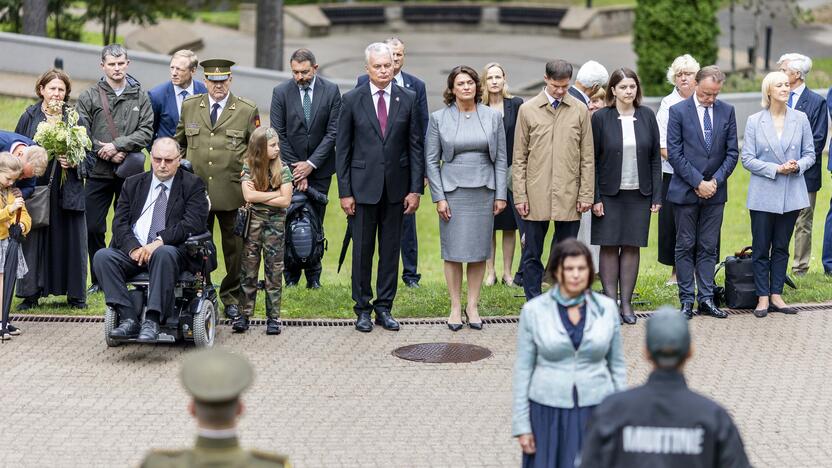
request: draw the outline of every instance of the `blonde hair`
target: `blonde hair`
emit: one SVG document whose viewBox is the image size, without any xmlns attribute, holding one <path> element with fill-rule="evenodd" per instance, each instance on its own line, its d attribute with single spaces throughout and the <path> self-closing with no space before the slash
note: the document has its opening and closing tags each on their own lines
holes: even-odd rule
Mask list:
<svg viewBox="0 0 832 468">
<path fill-rule="evenodd" d="M 762 81 L 761 90 L 762 97 L 761 100 L 761 106 L 765 109 L 769 109 L 771 104 L 770 90 L 773 84 L 779 81 L 784 81 L 788 83 L 788 77 L 785 73 L 778 71 L 774 71 L 767 74 Z"/>
<path fill-rule="evenodd" d="M 598 99 L 605 101 L 606 96 L 606 92 L 605 88 L 601 87 L 589 96 L 590 101 L 592 101 Z"/>
<path fill-rule="evenodd" d="M 17 179 L 22 171 L 23 167 L 22 161 L 17 157 L 8 152 L 0 152 L 0 173 L 11 173 L 15 174 L 13 179 Z"/>
<path fill-rule="evenodd" d="M 252 180 L 257 191 L 267 191 L 270 186 L 274 188 L 279 188 L 282 183 L 282 163 L 279 155 L 272 162 L 268 158 L 268 141 L 274 138 L 279 138 L 277 133 L 272 127 L 258 127 L 252 134 L 249 141 L 246 158 L 250 171 Z M 272 173 L 269 180 L 269 172 L 270 168 Z"/>
<path fill-rule="evenodd" d="M 667 80 L 672 86 L 676 87 L 675 78 L 676 74 L 682 72 L 687 71 L 696 74 L 700 69 L 700 64 L 689 54 L 684 54 L 675 59 L 667 70 Z"/>
<path fill-rule="evenodd" d="M 34 176 L 40 177 L 45 173 L 48 161 L 47 151 L 42 146 L 31 145 L 24 150 L 24 154 L 28 163 L 32 168 Z"/>
<path fill-rule="evenodd" d="M 513 97 L 508 88 L 507 77 L 506 71 L 502 65 L 496 62 L 492 62 L 485 65 L 482 72 L 481 91 L 481 102 L 488 104 L 489 100 L 489 94 L 487 82 L 487 75 L 490 68 L 496 67 L 500 69 L 503 75 L 504 82 L 501 92 L 502 98 L 509 99 Z"/>
<path fill-rule="evenodd" d="M 186 58 L 189 62 L 189 69 L 194 70 L 198 67 L 198 58 L 196 54 L 192 51 L 187 49 L 183 49 L 177 51 L 172 55 L 171 60 L 175 58 Z"/>
</svg>

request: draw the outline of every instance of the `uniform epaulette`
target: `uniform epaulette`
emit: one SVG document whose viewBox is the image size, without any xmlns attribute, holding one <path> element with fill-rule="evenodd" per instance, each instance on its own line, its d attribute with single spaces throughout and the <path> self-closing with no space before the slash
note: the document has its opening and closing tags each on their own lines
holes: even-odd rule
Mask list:
<svg viewBox="0 0 832 468">
<path fill-rule="evenodd" d="M 291 464 L 287 456 L 276 453 L 252 449 L 250 452 L 251 456 L 257 459 L 273 462 L 281 463 L 285 468 L 290 468 Z"/>
<path fill-rule="evenodd" d="M 196 98 L 200 98 L 206 94 L 207 93 L 203 93 L 199 94 L 193 94 L 186 97 L 183 101 L 183 102 L 195 99 Z"/>
<path fill-rule="evenodd" d="M 242 103 L 246 104 L 251 107 L 256 109 L 257 107 L 256 103 L 252 100 L 247 98 L 237 96 L 238 101 Z"/>
</svg>

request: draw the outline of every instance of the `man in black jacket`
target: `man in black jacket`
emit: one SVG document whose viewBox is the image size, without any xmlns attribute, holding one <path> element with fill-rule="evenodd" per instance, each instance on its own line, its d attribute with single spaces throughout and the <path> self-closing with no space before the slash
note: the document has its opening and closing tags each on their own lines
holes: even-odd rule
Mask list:
<svg viewBox="0 0 832 468">
<path fill-rule="evenodd" d="M 418 208 L 423 186 L 424 169 L 423 140 L 416 93 L 393 83 L 393 61 L 390 46 L 376 42 L 366 48 L 365 55 L 370 82 L 344 94 L 338 125 L 336 148 L 336 166 L 340 203 L 351 224 L 353 244 L 352 263 L 352 297 L 355 302 L 354 310 L 357 316 L 356 329 L 362 332 L 372 332 L 371 312 L 375 310 L 375 323 L 389 330 L 399 330 L 399 323 L 390 315 L 397 288 L 397 277 L 403 214 L 413 214 Z M 371 284 L 372 268 L 376 237 L 378 238 L 379 258 L 377 281 L 377 299 L 371 304 L 373 293 Z"/>
<path fill-rule="evenodd" d="M 116 310 L 121 322 L 109 335 L 117 340 L 138 337 L 139 342 L 155 342 L 158 337 L 160 320 L 172 309 L 174 300 L 174 284 L 182 269 L 194 271 L 199 266 L 187 256 L 184 244 L 188 237 L 205 232 L 209 208 L 204 183 L 200 177 L 180 169 L 180 147 L 174 139 L 165 136 L 154 143 L 151 154 L 152 171 L 125 179 L 113 220 L 113 239 L 111 247 L 99 250 L 94 257 L 93 265 L 105 296 L 105 303 Z M 137 312 L 132 306 L 125 283 L 130 278 L 144 271 L 149 271 L 150 282 L 148 291 L 146 320 L 139 326 Z"/>
<path fill-rule="evenodd" d="M 647 321 L 646 330 L 647 352 L 655 368 L 645 385 L 607 397 L 594 411 L 587 426 L 580 466 L 586 468 L 650 467 L 655 468 L 743 468 L 750 467 L 740 435 L 729 414 L 717 403 L 688 389 L 682 372 L 685 362 L 691 357 L 690 336 L 686 318 L 669 307 L 656 313 Z"/>
<path fill-rule="evenodd" d="M 296 189 L 304 192 L 310 187 L 324 194 L 328 193 L 335 168 L 335 145 L 337 125 L 341 104 L 341 96 L 337 85 L 316 75 L 318 67 L 315 57 L 309 49 L 299 49 L 292 54 L 289 62 L 294 78 L 274 87 L 270 113 L 271 125 L 279 135 L 280 155 L 283 162 L 291 166 Z M 306 266 L 307 288 L 320 289 L 321 264 L 319 260 L 317 264 Z M 287 264 L 284 273 L 287 286 L 295 285 L 300 281 L 301 267 Z M 323 225 L 326 205 L 312 203 L 315 213 Z"/>
</svg>

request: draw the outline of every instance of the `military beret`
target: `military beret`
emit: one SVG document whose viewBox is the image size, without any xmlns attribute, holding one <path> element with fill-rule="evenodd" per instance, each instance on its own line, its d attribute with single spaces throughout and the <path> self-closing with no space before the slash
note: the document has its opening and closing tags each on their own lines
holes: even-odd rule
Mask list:
<svg viewBox="0 0 832 468">
<path fill-rule="evenodd" d="M 237 398 L 253 382 L 253 369 L 246 357 L 221 349 L 208 349 L 192 352 L 183 361 L 180 376 L 184 387 L 197 401 L 209 403 L 217 403 L 231 401 Z"/>
</svg>

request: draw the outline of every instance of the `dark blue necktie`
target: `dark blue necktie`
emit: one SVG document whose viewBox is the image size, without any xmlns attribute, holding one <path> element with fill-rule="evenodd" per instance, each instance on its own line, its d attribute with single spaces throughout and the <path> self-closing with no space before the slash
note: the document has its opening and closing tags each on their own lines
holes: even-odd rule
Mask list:
<svg viewBox="0 0 832 468">
<path fill-rule="evenodd" d="M 789 98 L 787 104 L 787 105 L 789 108 L 793 108 L 793 99 L 796 93 L 792 91 L 793 92 L 790 92 Z"/>
<path fill-rule="evenodd" d="M 211 110 L 210 118 L 212 126 L 216 124 L 218 113 L 220 106 L 218 103 L 214 103 L 212 107 L 212 112 Z"/>
<path fill-rule="evenodd" d="M 186 99 L 188 95 L 188 91 L 186 90 L 182 90 L 179 94 L 182 98 L 182 100 Z"/>
<path fill-rule="evenodd" d="M 703 118 L 704 135 L 706 150 L 710 152 L 712 141 L 712 134 L 713 130 L 711 118 L 709 112 L 709 107 L 705 107 L 704 120 Z"/>
<path fill-rule="evenodd" d="M 147 240 L 148 244 L 154 241 L 158 235 L 158 232 L 165 230 L 166 207 L 168 199 L 167 200 L 166 191 L 167 187 L 161 183 L 158 186 L 160 192 L 155 201 L 152 213 L 152 218 Z"/>
<path fill-rule="evenodd" d="M 551 105 L 553 109 L 557 109 L 560 103 L 560 101 L 558 100 L 554 100 Z"/>
</svg>

